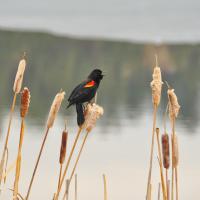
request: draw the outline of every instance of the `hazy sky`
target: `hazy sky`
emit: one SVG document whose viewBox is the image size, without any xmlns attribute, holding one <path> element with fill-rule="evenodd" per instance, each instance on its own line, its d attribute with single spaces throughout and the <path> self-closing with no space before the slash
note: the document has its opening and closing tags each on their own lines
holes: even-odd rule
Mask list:
<svg viewBox="0 0 200 200">
<path fill-rule="evenodd" d="M 170 0 L 166 1 L 162 0 L 100 0 L 84 0 L 80 1 L 54 0 L 36 0 L 34 1 L 20 0 L 18 1 L 1 1 L 0 6 L 0 26 L 11 28 L 18 28 L 40 30 L 55 32 L 61 34 L 66 34 L 89 37 L 100 37 L 115 38 L 133 40 L 151 40 L 159 42 L 163 40 L 174 41 L 200 41 L 200 23 L 198 19 L 200 18 L 200 1 L 196 0 Z"/>
</svg>

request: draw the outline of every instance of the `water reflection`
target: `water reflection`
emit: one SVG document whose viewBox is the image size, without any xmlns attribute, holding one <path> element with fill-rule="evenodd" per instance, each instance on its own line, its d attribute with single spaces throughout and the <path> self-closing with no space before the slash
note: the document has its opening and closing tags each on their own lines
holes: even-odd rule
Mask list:
<svg viewBox="0 0 200 200">
<path fill-rule="evenodd" d="M 120 42 L 97 40 L 82 40 L 58 37 L 52 35 L 40 33 L 30 33 L 20 32 L 0 31 L 0 69 L 1 67 L 0 81 L 1 111 L 10 104 L 12 92 L 11 90 L 19 58 L 23 51 L 26 51 L 28 55 L 28 67 L 25 77 L 25 84 L 30 88 L 32 95 L 30 114 L 31 118 L 37 121 L 37 123 L 42 125 L 47 114 L 52 100 L 56 92 L 63 88 L 68 95 L 71 89 L 81 80 L 85 78 L 89 71 L 95 66 L 99 66 L 108 74 L 103 81 L 99 93 L 99 101 L 104 107 L 106 111 L 103 123 L 109 124 L 114 123 L 120 125 L 120 115 L 124 115 L 132 120 L 135 120 L 147 111 L 151 109 L 151 97 L 149 84 L 151 80 L 152 67 L 154 64 L 154 55 L 157 51 L 159 58 L 159 62 L 163 72 L 163 79 L 168 81 L 176 90 L 177 95 L 180 96 L 181 112 L 181 122 L 183 125 L 187 122 L 188 133 L 194 133 L 198 124 L 199 116 L 198 106 L 199 96 L 199 89 L 200 59 L 199 55 L 200 51 L 200 45 L 166 45 L 140 44 L 133 44 L 124 42 Z M 72 115 L 72 109 L 66 112 L 63 105 L 62 114 Z M 164 110 L 166 105 L 166 98 L 163 98 L 162 105 L 162 110 Z M 133 108 L 136 112 L 129 112 L 129 108 Z"/>
</svg>

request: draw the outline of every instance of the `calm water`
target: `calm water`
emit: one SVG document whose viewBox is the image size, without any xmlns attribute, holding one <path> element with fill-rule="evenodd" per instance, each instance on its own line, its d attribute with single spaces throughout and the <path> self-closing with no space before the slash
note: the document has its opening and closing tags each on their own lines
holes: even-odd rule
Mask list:
<svg viewBox="0 0 200 200">
<path fill-rule="evenodd" d="M 42 140 L 46 119 L 51 102 L 56 92 L 63 88 L 68 95 L 73 86 L 86 76 L 93 66 L 100 66 L 108 74 L 103 81 L 98 96 L 98 103 L 104 107 L 106 114 L 98 121 L 97 126 L 90 135 L 77 169 L 78 179 L 78 191 L 79 199 L 86 200 L 93 199 L 97 200 L 103 199 L 103 190 L 102 173 L 107 174 L 109 199 L 119 200 L 144 199 L 145 196 L 151 134 L 152 118 L 151 92 L 149 88 L 155 51 L 159 56 L 159 60 L 163 73 L 163 78 L 173 85 L 180 99 L 181 109 L 180 117 L 177 121 L 177 132 L 179 136 L 180 152 L 180 199 L 185 200 L 191 199 L 196 200 L 200 199 L 198 178 L 200 174 L 200 161 L 195 155 L 200 149 L 199 102 L 200 82 L 199 78 L 200 68 L 200 45 L 166 45 L 156 46 L 152 44 L 135 44 L 120 42 L 108 42 L 101 40 L 79 40 L 56 37 L 48 34 L 12 32 L 0 31 L 0 67 L 1 71 L 0 78 L 0 94 L 1 98 L 0 109 L 0 117 L 1 131 L 0 144 L 3 145 L 8 119 L 8 112 L 12 94 L 12 86 L 17 66 L 18 58 L 23 51 L 27 51 L 28 57 L 28 65 L 24 82 L 30 88 L 32 95 L 30 111 L 26 121 L 20 189 L 21 194 L 26 192 L 38 150 Z M 34 183 L 31 198 L 40 200 L 52 199 L 52 195 L 55 190 L 58 176 L 58 159 L 61 134 L 65 122 L 67 118 L 70 142 L 70 147 L 77 129 L 76 120 L 73 109 L 65 111 L 66 102 L 65 101 L 54 127 L 50 132 L 42 159 L 39 168 L 38 175 Z M 10 152 L 9 165 L 14 161 L 19 137 L 20 122 L 19 115 L 19 107 L 16 107 L 9 145 Z M 163 130 L 163 114 L 166 104 L 166 88 L 163 88 L 163 99 L 158 113 L 159 119 L 157 125 Z M 159 178 L 156 155 L 153 162 L 156 167 L 153 173 L 154 181 L 154 195 L 157 195 L 157 186 Z M 10 173 L 5 188 L 12 188 L 13 173 Z M 9 191 L 5 189 L 1 199 L 8 200 L 10 196 Z M 71 199 L 74 193 L 72 182 Z M 170 133 L 169 123 L 167 127 Z"/>
<path fill-rule="evenodd" d="M 158 43 L 163 41 L 178 42 L 195 42 L 200 41 L 200 29 L 199 16 L 200 2 L 197 0 L 170 0 L 166 1 L 160 0 L 139 0 L 89 0 L 79 1 L 59 0 L 59 4 L 56 0 L 41 0 L 30 1 L 22 0 L 14 2 L 10 0 L 0 3 L 0 26 L 10 28 L 50 31 L 64 35 L 71 35 L 81 37 L 98 37 L 111 38 L 135 41 L 153 41 Z"/>
<path fill-rule="evenodd" d="M 87 200 L 88 199 L 103 199 L 103 192 L 102 173 L 106 173 L 108 180 L 108 190 L 109 198 L 117 200 L 124 199 L 130 200 L 133 199 L 144 199 L 146 184 L 148 156 L 151 131 L 150 132 L 152 116 L 150 110 L 146 111 L 146 106 L 141 107 L 145 110 L 142 115 L 138 116 L 135 120 L 130 119 L 122 115 L 117 122 L 118 126 L 103 124 L 99 121 L 97 126 L 91 134 L 77 169 L 78 177 L 78 191 L 79 199 Z M 200 164 L 199 159 L 194 157 L 195 153 L 200 151 L 199 143 L 200 135 L 198 134 L 191 136 L 188 131 L 184 126 L 178 125 L 177 132 L 179 135 L 180 153 L 181 157 L 180 162 L 180 194 L 182 200 L 195 199 L 199 199 L 199 184 L 197 179 L 200 175 Z M 60 139 L 63 126 L 63 117 L 60 115 L 49 135 L 45 149 L 39 168 L 39 175 L 35 180 L 31 196 L 31 199 L 51 199 L 52 194 L 55 190 L 58 174 L 58 160 Z M 33 168 L 37 153 L 42 139 L 43 127 L 36 125 L 33 120 L 29 118 L 26 126 L 23 150 L 23 158 L 20 191 L 24 194 L 27 188 Z M 19 133 L 19 127 L 20 121 L 16 115 L 11 134 L 9 148 L 10 146 L 10 164 L 14 161 L 14 157 L 16 150 Z M 68 116 L 70 145 L 75 136 L 76 126 L 74 116 Z M 155 191 L 154 196 L 157 191 L 157 184 L 159 181 L 158 167 L 153 174 L 154 180 L 153 182 Z M 8 182 L 5 188 L 12 188 L 13 173 L 8 176 Z M 9 191 L 6 189 L 2 196 L 2 199 L 10 199 Z M 71 190 L 71 198 L 73 198 L 74 192 L 74 187 L 72 181 Z M 5 125 L 7 122 L 7 116 L 3 122 L 3 130 L 5 130 Z M 134 106 L 129 112 L 137 112 Z M 154 166 L 158 165 L 156 157 L 154 159 Z"/>
</svg>

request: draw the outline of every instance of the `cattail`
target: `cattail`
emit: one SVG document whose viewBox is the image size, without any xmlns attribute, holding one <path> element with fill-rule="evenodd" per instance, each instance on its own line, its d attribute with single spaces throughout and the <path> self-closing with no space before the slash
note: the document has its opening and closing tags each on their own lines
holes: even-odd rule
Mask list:
<svg viewBox="0 0 200 200">
<path fill-rule="evenodd" d="M 167 133 L 165 134 L 163 134 L 162 137 L 162 146 L 163 160 L 163 164 L 164 168 L 168 169 L 170 165 L 170 157 L 169 142 L 169 137 Z"/>
<path fill-rule="evenodd" d="M 56 194 L 57 194 L 59 189 L 62 173 L 62 169 L 66 154 L 67 140 L 68 136 L 68 132 L 66 130 L 66 123 L 65 125 L 65 129 L 62 134 L 62 137 L 60 151 L 60 156 L 59 160 L 60 164 L 60 170 L 59 174 L 58 185 Z M 57 195 L 55 195 L 54 200 L 56 196 Z"/>
<path fill-rule="evenodd" d="M 68 132 L 67 131 L 63 131 L 62 136 L 61 146 L 60 153 L 60 159 L 59 160 L 60 164 L 63 164 L 65 159 L 66 152 L 67 140 L 68 136 Z"/>
<path fill-rule="evenodd" d="M 174 136 L 172 138 L 173 151 L 172 156 L 172 160 L 173 168 L 176 168 L 178 165 L 179 161 L 179 157 L 178 144 L 178 139 L 176 134 L 174 134 Z"/>
<path fill-rule="evenodd" d="M 152 91 L 152 101 L 155 106 L 158 106 L 160 102 L 161 97 L 162 85 L 163 84 L 162 79 L 160 67 L 157 66 L 157 60 L 156 62 L 156 67 L 154 68 L 153 75 L 152 74 L 153 79 L 150 85 L 151 85 Z"/>
<path fill-rule="evenodd" d="M 88 104 L 86 109 L 85 116 L 85 121 L 83 125 L 84 126 L 80 126 L 78 131 L 74 142 L 71 150 L 69 154 L 69 156 L 63 173 L 60 182 L 56 195 L 55 200 L 58 200 L 59 194 L 61 190 L 63 182 L 67 172 L 70 162 L 76 146 L 78 140 L 81 132 L 85 128 L 87 132 L 84 138 L 80 149 L 73 168 L 72 172 L 70 176 L 70 181 L 72 178 L 74 173 L 80 157 L 84 146 L 85 144 L 90 131 L 94 128 L 96 121 L 102 114 L 103 116 L 103 108 L 94 103 L 92 104 Z"/>
<path fill-rule="evenodd" d="M 20 92 L 23 80 L 24 73 L 26 66 L 26 61 L 24 58 L 20 60 L 18 67 L 18 71 L 17 71 L 14 83 L 13 90 L 15 93 L 19 93 Z"/>
<path fill-rule="evenodd" d="M 60 108 L 62 102 L 64 98 L 65 92 L 61 91 L 55 96 L 55 97 L 50 109 L 49 116 L 48 115 L 47 125 L 45 133 L 39 153 L 34 169 L 31 179 L 28 189 L 27 195 L 26 196 L 26 200 L 28 200 L 31 190 L 32 186 L 35 176 L 40 160 L 42 154 L 46 141 L 50 128 L 53 126 L 56 116 Z"/>
<path fill-rule="evenodd" d="M 104 190 L 104 200 L 108 200 L 107 187 L 107 183 L 106 176 L 107 175 L 103 174 L 103 178 Z"/>
<path fill-rule="evenodd" d="M 50 128 L 53 126 L 54 122 L 54 121 L 59 110 L 62 102 L 64 98 L 65 94 L 65 92 L 61 92 L 63 91 L 60 92 L 56 95 L 52 104 L 50 110 L 47 122 L 47 127 Z"/>
<path fill-rule="evenodd" d="M 101 114 L 102 116 L 104 111 L 103 108 L 98 105 L 94 103 L 92 104 L 88 104 L 86 109 L 85 116 L 85 121 L 84 125 L 83 125 L 85 129 L 89 132 L 93 129 L 96 123 L 96 121 L 99 117 L 100 119 Z"/>
<path fill-rule="evenodd" d="M 156 57 L 156 66 L 154 67 L 153 76 L 152 74 L 153 79 L 150 85 L 152 89 L 152 94 L 153 110 L 154 108 L 153 115 L 153 120 L 152 137 L 151 144 L 150 157 L 150 161 L 148 177 L 147 190 L 146 194 L 146 198 L 150 197 L 149 196 L 149 192 L 151 183 L 152 165 L 153 161 L 154 141 L 154 137 L 156 129 L 156 123 L 157 109 L 160 102 L 161 97 L 162 85 L 163 84 L 162 79 L 160 67 L 158 67 L 157 56 Z"/>
<path fill-rule="evenodd" d="M 17 159 L 16 168 L 15 180 L 14 185 L 13 198 L 14 200 L 17 199 L 15 200 L 19 199 L 17 198 L 18 192 L 18 187 L 20 175 L 21 165 L 21 154 L 19 154 Z"/>
<path fill-rule="evenodd" d="M 30 92 L 28 88 L 26 87 L 25 87 L 22 92 L 21 95 L 21 107 L 20 109 L 21 117 L 24 118 L 28 112 L 30 101 L 30 96 L 31 98 L 30 93 Z"/>
<path fill-rule="evenodd" d="M 180 108 L 180 105 L 179 105 L 177 97 L 174 91 L 174 89 L 168 89 L 167 94 L 168 92 L 169 106 L 169 116 L 170 120 L 173 120 L 178 117 L 179 112 Z"/>
</svg>

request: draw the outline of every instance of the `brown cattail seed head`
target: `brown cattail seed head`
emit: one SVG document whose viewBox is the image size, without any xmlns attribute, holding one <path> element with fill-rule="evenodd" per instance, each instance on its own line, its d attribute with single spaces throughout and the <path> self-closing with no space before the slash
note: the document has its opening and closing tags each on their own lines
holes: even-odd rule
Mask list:
<svg viewBox="0 0 200 200">
<path fill-rule="evenodd" d="M 152 101 L 154 105 L 154 106 L 158 106 L 160 102 L 161 97 L 162 85 L 163 84 L 162 79 L 160 67 L 156 66 L 154 69 L 152 77 L 153 77 L 153 79 L 150 85 L 151 85 L 152 91 Z"/>
<path fill-rule="evenodd" d="M 173 168 L 177 167 L 179 162 L 179 156 L 178 143 L 178 139 L 176 134 L 174 134 L 174 137 L 172 134 L 172 143 L 173 147 L 172 158 L 172 162 Z"/>
<path fill-rule="evenodd" d="M 179 105 L 177 97 L 174 91 L 174 89 L 168 89 L 167 94 L 168 92 L 169 107 L 169 116 L 170 120 L 173 120 L 178 117 L 179 112 L 180 108 L 180 105 Z"/>
<path fill-rule="evenodd" d="M 88 104 L 86 109 L 85 116 L 85 121 L 83 126 L 86 130 L 86 131 L 90 132 L 94 127 L 98 118 L 100 118 L 100 116 L 102 116 L 104 111 L 103 108 L 98 105 L 94 103 L 92 104 Z"/>
<path fill-rule="evenodd" d="M 66 154 L 67 140 L 68 136 L 68 132 L 67 131 L 63 131 L 62 136 L 61 146 L 60 151 L 60 159 L 59 160 L 60 164 L 63 164 L 65 159 Z"/>
<path fill-rule="evenodd" d="M 26 61 L 24 58 L 20 60 L 18 67 L 18 71 L 17 71 L 14 83 L 13 90 L 15 93 L 19 93 L 21 89 L 23 80 L 24 73 L 26 66 Z"/>
<path fill-rule="evenodd" d="M 170 154 L 169 141 L 169 137 L 167 133 L 166 133 L 162 135 L 162 146 L 163 160 L 163 164 L 164 168 L 168 169 L 170 165 Z"/>
<path fill-rule="evenodd" d="M 20 113 L 22 118 L 24 118 L 28 112 L 30 101 L 30 96 L 31 98 L 30 93 L 30 92 L 28 88 L 26 87 L 25 87 L 22 92 L 21 95 L 21 104 Z"/>
<path fill-rule="evenodd" d="M 65 95 L 65 92 L 61 92 L 63 91 L 60 92 L 56 95 L 52 104 L 50 110 L 47 122 L 47 127 L 50 128 L 53 126 L 56 116 L 60 108 L 60 107 Z"/>
</svg>

